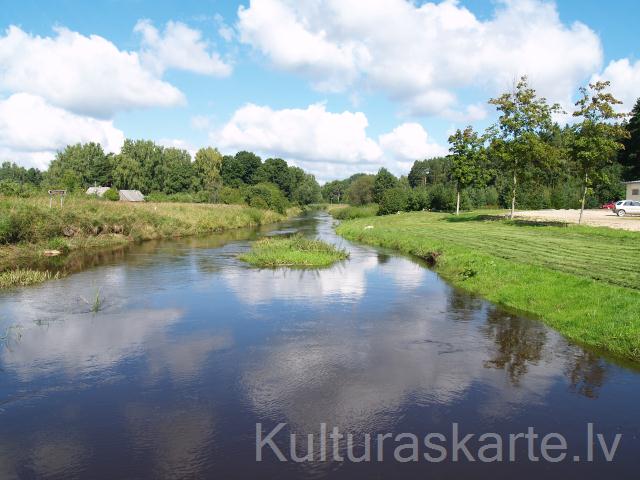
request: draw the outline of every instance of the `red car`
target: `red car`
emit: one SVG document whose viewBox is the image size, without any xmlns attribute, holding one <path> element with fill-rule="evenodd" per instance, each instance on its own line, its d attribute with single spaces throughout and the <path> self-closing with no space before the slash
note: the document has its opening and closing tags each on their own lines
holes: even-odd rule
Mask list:
<svg viewBox="0 0 640 480">
<path fill-rule="evenodd" d="M 608 209 L 612 210 L 615 209 L 615 202 L 611 201 L 611 202 L 606 203 L 601 206 L 602 209 Z"/>
</svg>

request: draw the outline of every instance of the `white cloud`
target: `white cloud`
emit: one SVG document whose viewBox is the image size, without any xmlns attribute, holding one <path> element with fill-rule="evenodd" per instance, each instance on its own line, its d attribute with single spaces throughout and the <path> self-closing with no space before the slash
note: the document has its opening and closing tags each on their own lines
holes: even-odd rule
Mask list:
<svg viewBox="0 0 640 480">
<path fill-rule="evenodd" d="M 414 160 L 446 153 L 446 149 L 431 141 L 423 127 L 416 123 L 405 123 L 395 128 L 392 132 L 381 135 L 377 141 L 367 134 L 368 121 L 365 113 L 345 111 L 341 113 L 328 112 L 324 104 L 313 104 L 304 109 L 292 109 L 274 110 L 269 107 L 249 104 L 240 108 L 223 127 L 210 133 L 210 140 L 224 151 L 235 151 L 245 149 L 255 151 L 264 156 L 276 156 L 291 161 L 314 174 L 321 180 L 340 178 L 360 171 L 375 172 L 383 165 L 398 174 L 405 173 Z"/>
<path fill-rule="evenodd" d="M 221 148 L 248 149 L 263 152 L 282 157 L 311 162 L 325 162 L 346 163 L 375 162 L 381 157 L 382 153 L 377 143 L 366 135 L 368 120 L 362 112 L 350 112 L 334 113 L 328 112 L 323 104 L 313 104 L 304 109 L 292 109 L 274 110 L 269 107 L 247 104 L 235 112 L 229 122 L 220 130 L 213 133 L 212 138 Z"/>
<path fill-rule="evenodd" d="M 177 88 L 162 80 L 142 66 L 137 53 L 119 50 L 113 43 L 97 35 L 85 36 L 64 28 L 55 28 L 56 37 L 42 37 L 29 34 L 15 26 L 10 26 L 0 38 L 0 91 L 31 93 L 42 97 L 52 104 L 77 113 L 106 118 L 118 111 L 141 107 L 159 106 L 164 107 L 177 105 L 184 102 L 184 96 Z"/>
<path fill-rule="evenodd" d="M 0 160 L 15 161 L 23 165 L 45 168 L 58 150 L 69 144 L 80 142 L 99 142 L 107 152 L 118 152 L 124 140 L 124 134 L 114 126 L 112 121 L 92 118 L 75 114 L 47 103 L 43 98 L 25 93 L 17 93 L 0 102 Z"/>
<path fill-rule="evenodd" d="M 594 75 L 591 81 L 602 80 L 609 80 L 611 83 L 611 91 L 615 97 L 624 102 L 620 107 L 620 111 L 630 112 L 633 107 L 640 96 L 640 59 L 632 63 L 629 59 L 625 58 L 620 60 L 611 61 L 600 75 Z"/>
<path fill-rule="evenodd" d="M 603 48 L 597 35 L 582 23 L 566 25 L 561 22 L 555 4 L 538 0 L 502 0 L 491 18 L 484 21 L 454 0 L 419 5 L 406 0 L 380 0 L 368 2 L 364 9 L 360 0 L 328 0 L 324 2 L 301 2 L 293 0 L 251 0 L 249 7 L 239 7 L 237 27 L 241 40 L 263 53 L 276 67 L 308 76 L 316 87 L 337 90 L 353 87 L 383 91 L 413 114 L 441 114 L 447 117 L 480 115 L 480 111 L 465 112 L 454 92 L 460 87 L 481 87 L 493 93 L 510 86 L 514 78 L 527 73 L 533 84 L 543 94 L 556 101 L 568 101 L 581 81 L 600 68 Z"/>
<path fill-rule="evenodd" d="M 222 77 L 230 75 L 232 71 L 232 66 L 224 62 L 218 53 L 210 50 L 210 44 L 202 38 L 202 33 L 198 30 L 193 29 L 180 22 L 169 21 L 165 26 L 164 31 L 160 32 L 149 20 L 139 20 L 133 31 L 140 33 L 142 37 L 142 48 L 140 56 L 143 62 L 160 75 L 169 68 L 184 70 L 207 75 Z"/>
<path fill-rule="evenodd" d="M 379 137 L 379 143 L 385 152 L 387 158 L 397 161 L 395 172 L 406 174 L 415 160 L 445 155 L 449 154 L 447 148 L 436 143 L 430 142 L 426 131 L 419 123 L 405 123 L 400 125 L 390 132 Z"/>
</svg>

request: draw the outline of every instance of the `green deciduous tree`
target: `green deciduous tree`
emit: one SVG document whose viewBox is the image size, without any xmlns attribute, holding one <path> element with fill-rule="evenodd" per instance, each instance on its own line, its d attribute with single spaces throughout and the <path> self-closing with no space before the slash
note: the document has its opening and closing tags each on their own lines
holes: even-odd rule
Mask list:
<svg viewBox="0 0 640 480">
<path fill-rule="evenodd" d="M 188 151 L 175 148 L 165 148 L 162 152 L 162 156 L 161 167 L 159 172 L 160 178 L 155 180 L 160 187 L 160 191 L 167 194 L 172 194 L 189 191 L 193 183 L 193 170 L 191 161 L 191 157 Z"/>
<path fill-rule="evenodd" d="M 309 205 L 315 203 L 319 203 L 322 199 L 320 186 L 313 175 L 305 173 L 302 179 L 295 187 L 292 200 L 300 205 Z"/>
<path fill-rule="evenodd" d="M 374 181 L 373 190 L 373 198 L 374 202 L 379 203 L 381 202 L 385 191 L 397 186 L 398 181 L 396 177 L 383 167 L 378 172 L 375 177 Z"/>
<path fill-rule="evenodd" d="M 209 197 L 209 201 L 218 201 L 217 194 L 222 184 L 221 167 L 222 169 L 222 156 L 218 150 L 212 147 L 200 148 L 196 153 L 193 165 L 194 181 L 194 186 L 196 190 L 205 191 Z"/>
<path fill-rule="evenodd" d="M 47 176 L 49 181 L 52 185 L 59 184 L 70 189 L 79 188 L 86 188 L 95 184 L 102 185 L 110 184 L 111 178 L 111 165 L 100 144 L 92 142 L 89 143 L 69 145 L 63 150 L 58 152 L 50 164 Z"/>
<path fill-rule="evenodd" d="M 242 173 L 241 179 L 245 184 L 249 185 L 257 183 L 257 178 L 256 176 L 259 169 L 262 164 L 262 161 L 260 157 L 251 152 L 245 151 L 236 152 L 235 158 L 239 163 Z"/>
<path fill-rule="evenodd" d="M 511 194 L 511 217 L 514 216 L 518 184 L 527 169 L 545 164 L 557 158 L 557 153 L 551 144 L 546 141 L 544 134 L 553 128 L 552 114 L 562 111 L 557 104 L 549 105 L 545 98 L 538 97 L 535 90 L 528 85 L 527 77 L 523 76 L 516 85 L 514 90 L 503 94 L 497 98 L 490 99 L 489 103 L 495 106 L 500 113 L 498 122 L 489 132 L 493 138 L 492 145 L 492 153 L 501 166 L 503 172 L 510 177 L 512 189 Z"/>
<path fill-rule="evenodd" d="M 490 177 L 486 160 L 486 152 L 484 146 L 485 139 L 472 129 L 471 125 L 463 130 L 458 129 L 449 139 L 452 164 L 451 171 L 452 178 L 456 185 L 456 215 L 459 215 L 460 205 L 460 191 L 473 185 L 480 186 L 484 186 L 486 180 Z"/>
<path fill-rule="evenodd" d="M 286 161 L 280 158 L 269 158 L 261 165 L 256 175 L 260 182 L 272 183 L 278 186 L 287 197 L 291 199 L 292 185 L 291 172 Z"/>
<path fill-rule="evenodd" d="M 575 136 L 572 148 L 572 156 L 579 167 L 583 183 L 583 189 L 579 222 L 581 224 L 587 193 L 592 185 L 593 181 L 603 176 L 606 167 L 612 164 L 618 154 L 625 146 L 620 141 L 629 136 L 629 132 L 616 121 L 625 118 L 625 114 L 615 112 L 615 106 L 622 103 L 606 91 L 609 86 L 609 81 L 598 81 L 580 89 L 582 96 L 576 103 L 577 110 L 572 115 L 581 119 L 580 123 L 575 125 Z"/>
<path fill-rule="evenodd" d="M 374 184 L 376 176 L 372 175 L 361 175 L 351 182 L 350 186 L 348 188 L 346 197 L 351 205 L 366 205 L 374 202 Z"/>
</svg>

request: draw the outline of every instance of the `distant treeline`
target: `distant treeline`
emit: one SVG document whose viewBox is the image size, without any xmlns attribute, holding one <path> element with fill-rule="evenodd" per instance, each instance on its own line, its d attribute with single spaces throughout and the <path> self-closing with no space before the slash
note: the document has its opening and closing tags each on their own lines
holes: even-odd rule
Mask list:
<svg viewBox="0 0 640 480">
<path fill-rule="evenodd" d="M 269 208 L 282 212 L 291 204 L 305 205 L 322 201 L 320 186 L 314 176 L 295 166 L 289 166 L 285 160 L 278 158 L 269 158 L 264 161 L 254 153 L 242 151 L 233 155 L 221 155 L 217 149 L 209 147 L 198 150 L 194 158 L 185 150 L 157 145 L 151 141 L 127 139 L 119 154 L 106 154 L 99 143 L 72 144 L 56 154 L 47 171 L 43 172 L 36 169 L 26 169 L 6 161 L 0 167 L 0 194 L 28 196 L 48 188 L 62 188 L 72 191 L 81 191 L 92 185 L 108 186 L 118 189 L 138 189 L 151 200 L 164 201 L 242 203 L 261 208 Z"/>
<path fill-rule="evenodd" d="M 397 178 L 383 167 L 376 175 L 356 174 L 346 179 L 328 182 L 321 189 L 326 202 L 359 205 L 378 203 L 382 214 L 400 211 L 429 209 L 455 212 L 459 193 L 460 209 L 488 207 L 511 208 L 513 203 L 522 209 L 565 208 L 580 208 L 584 198 L 586 208 L 596 207 L 605 202 L 624 198 L 625 190 L 622 181 L 640 179 L 640 98 L 629 116 L 617 114 L 614 106 L 620 103 L 607 92 L 608 83 L 600 82 L 581 89 L 582 95 L 573 114 L 577 122 L 563 127 L 552 121 L 552 115 L 560 110 L 557 105 L 549 105 L 530 88 L 524 76 L 514 90 L 488 102 L 498 109 L 499 120 L 483 134 L 476 133 L 472 127 L 456 131 L 449 139 L 451 155 L 415 161 L 408 175 Z"/>
</svg>

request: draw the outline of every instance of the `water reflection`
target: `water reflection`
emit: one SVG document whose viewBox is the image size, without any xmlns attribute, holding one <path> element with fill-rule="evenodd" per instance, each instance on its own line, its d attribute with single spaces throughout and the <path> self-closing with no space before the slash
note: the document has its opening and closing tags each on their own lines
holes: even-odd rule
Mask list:
<svg viewBox="0 0 640 480">
<path fill-rule="evenodd" d="M 597 419 L 601 428 L 613 430 L 636 419 L 634 399 L 640 387 L 638 375 L 568 342 L 540 323 L 500 309 L 443 283 L 433 272 L 411 260 L 386 251 L 352 245 L 335 236 L 330 219 L 321 215 L 258 231 L 242 231 L 220 236 L 143 244 L 103 258 L 104 264 L 41 286 L 0 294 L 0 332 L 13 332 L 0 347 L 0 478 L 24 477 L 157 478 L 211 477 L 219 471 L 224 478 L 264 474 L 253 462 L 255 422 L 286 422 L 295 431 L 314 434 L 323 422 L 351 432 L 398 431 L 440 431 L 452 421 L 462 422 L 469 431 L 503 430 L 533 422 L 557 429 L 556 417 L 572 432 L 588 419 Z M 350 261 L 319 271 L 253 269 L 236 259 L 258 235 L 290 233 L 298 229 L 350 249 Z M 285 470 L 274 464 L 268 474 L 281 477 L 321 476 L 332 470 Z M 93 313 L 90 303 L 97 291 L 101 299 L 100 309 Z M 368 466 L 363 477 L 380 476 L 375 466 Z"/>
<path fill-rule="evenodd" d="M 519 317 L 514 317 L 492 307 L 488 313 L 484 333 L 495 341 L 495 349 L 490 359 L 485 361 L 485 366 L 505 370 L 514 385 L 519 385 L 531 366 L 539 363 L 543 357 L 543 352 L 547 339 L 547 330 L 541 323 Z"/>
</svg>

